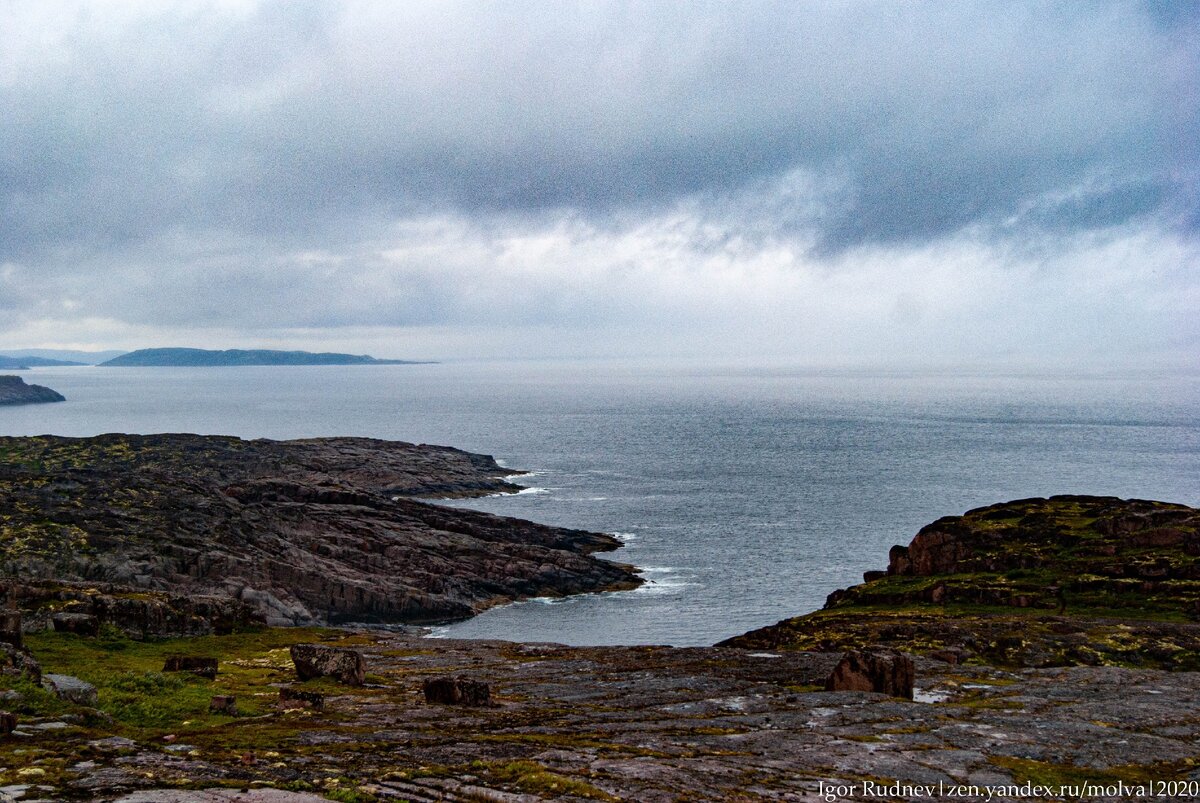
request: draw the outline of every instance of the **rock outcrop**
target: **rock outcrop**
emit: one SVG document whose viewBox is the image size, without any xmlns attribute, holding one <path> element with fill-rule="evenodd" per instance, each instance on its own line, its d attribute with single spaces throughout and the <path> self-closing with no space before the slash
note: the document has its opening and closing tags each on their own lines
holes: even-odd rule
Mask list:
<svg viewBox="0 0 1200 803">
<path fill-rule="evenodd" d="M 248 604 L 224 595 L 178 594 L 94 581 L 16 580 L 0 580 L 0 600 L 24 612 L 24 627 L 28 632 L 50 629 L 94 637 L 106 624 L 136 638 L 153 638 L 218 634 L 226 634 L 235 630 L 264 623 L 264 618 Z"/>
<path fill-rule="evenodd" d="M 838 650 L 882 644 L 959 661 L 975 658 L 1006 666 L 1122 665 L 1200 671 L 1200 536 L 1200 510 L 1177 504 L 1110 497 L 1057 496 L 1021 500 L 975 509 L 961 516 L 945 517 L 921 529 L 909 545 L 892 547 L 887 572 L 866 572 L 863 584 L 831 593 L 822 611 L 788 620 L 723 642 L 733 647 Z"/>
<path fill-rule="evenodd" d="M 862 691 L 885 694 L 889 696 L 913 699 L 914 679 L 914 665 L 912 659 L 897 650 L 888 648 L 848 651 L 833 669 L 825 685 L 826 691 Z"/>
<path fill-rule="evenodd" d="M 423 683 L 423 694 L 426 702 L 430 704 L 475 706 L 487 706 L 490 702 L 490 688 L 487 683 L 462 677 L 440 677 L 427 679 Z"/>
<path fill-rule="evenodd" d="M 36 403 L 58 402 L 65 401 L 65 397 L 59 393 L 45 386 L 26 384 L 22 377 L 14 375 L 1 375 L 0 380 L 0 405 L 16 405 Z"/>
<path fill-rule="evenodd" d="M 6 538 L 0 542 L 0 576 L 70 582 L 111 589 L 112 606 L 99 611 L 95 602 L 80 598 L 70 611 L 125 622 L 145 591 L 196 600 L 196 605 L 215 605 L 212 599 L 237 600 L 268 623 L 282 625 L 351 622 L 431 622 L 466 618 L 491 605 L 522 598 L 636 587 L 641 581 L 629 567 L 591 557 L 591 553 L 618 548 L 614 537 L 423 503 L 410 497 L 467 496 L 516 490 L 503 478 L 512 474 L 487 457 L 454 449 L 359 438 L 334 438 L 282 442 L 188 435 L 107 435 L 93 438 L 0 438 L 0 492 L 7 501 Z"/>
<path fill-rule="evenodd" d="M 354 650 L 315 644 L 298 644 L 290 647 L 290 653 L 298 678 L 303 681 L 324 677 L 329 677 L 344 685 L 361 686 L 365 682 L 366 666 L 362 653 Z"/>
<path fill-rule="evenodd" d="M 42 676 L 42 685 L 61 699 L 83 706 L 95 706 L 98 701 L 98 695 L 96 687 L 76 677 L 60 674 L 47 673 Z"/>
</svg>

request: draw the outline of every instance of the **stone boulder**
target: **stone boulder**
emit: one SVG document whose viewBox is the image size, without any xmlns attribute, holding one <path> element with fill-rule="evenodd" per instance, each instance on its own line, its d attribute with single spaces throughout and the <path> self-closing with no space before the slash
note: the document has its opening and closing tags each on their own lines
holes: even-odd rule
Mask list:
<svg viewBox="0 0 1200 803">
<path fill-rule="evenodd" d="M 22 676 L 35 683 L 40 683 L 42 677 L 40 664 L 27 649 L 15 646 L 7 642 L 0 642 L 0 674 L 12 676 Z"/>
<path fill-rule="evenodd" d="M 914 666 L 911 658 L 895 649 L 880 647 L 861 651 L 853 650 L 846 653 L 835 667 L 826 682 L 825 691 L 862 691 L 878 693 L 913 700 Z"/>
<path fill-rule="evenodd" d="M 60 698 L 84 706 L 95 707 L 98 702 L 98 696 L 96 688 L 91 684 L 72 676 L 51 673 L 42 676 L 42 685 Z"/>
<path fill-rule="evenodd" d="M 209 713 L 237 716 L 238 714 L 236 702 L 236 696 L 230 695 L 216 695 L 211 698 L 209 708 Z"/>
<path fill-rule="evenodd" d="M 6 610 L 0 613 L 0 642 L 9 644 L 17 648 L 23 648 L 22 613 L 17 610 Z"/>
<path fill-rule="evenodd" d="M 432 704 L 474 706 L 486 706 L 490 704 L 490 688 L 487 683 L 460 677 L 441 677 L 424 680 L 423 689 L 426 702 Z"/>
<path fill-rule="evenodd" d="M 93 637 L 97 635 L 99 630 L 99 621 L 97 617 L 91 614 L 81 613 L 59 612 L 52 615 L 51 620 L 53 628 L 56 632 L 65 632 L 85 636 Z"/>
<path fill-rule="evenodd" d="M 7 711 L 0 711 L 0 735 L 6 735 L 10 734 L 16 729 L 17 723 L 17 719 L 15 715 Z"/>
<path fill-rule="evenodd" d="M 330 677 L 344 685 L 361 686 L 365 681 L 365 661 L 361 653 L 348 649 L 315 644 L 299 644 L 291 647 L 290 654 L 298 676 L 302 681 L 322 677 Z"/>
</svg>

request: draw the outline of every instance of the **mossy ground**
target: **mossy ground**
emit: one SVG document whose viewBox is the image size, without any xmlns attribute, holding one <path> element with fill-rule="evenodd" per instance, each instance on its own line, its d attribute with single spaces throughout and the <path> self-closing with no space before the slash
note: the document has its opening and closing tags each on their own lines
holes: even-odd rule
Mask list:
<svg viewBox="0 0 1200 803">
<path fill-rule="evenodd" d="M 21 696 L 5 703 L 32 735 L 24 740 L 0 740 L 0 784 L 28 782 L 52 783 L 79 762 L 97 757 L 87 742 L 115 735 L 160 749 L 168 742 L 182 744 L 209 760 L 238 762 L 251 755 L 266 762 L 305 749 L 296 742 L 313 726 L 311 711 L 278 712 L 278 686 L 284 683 L 329 695 L 368 695 L 370 690 L 344 687 L 325 679 L 298 683 L 289 655 L 290 645 L 316 641 L 349 648 L 371 640 L 369 636 L 334 630 L 309 628 L 286 629 L 264 628 L 230 635 L 137 641 L 109 629 L 98 638 L 51 632 L 28 635 L 25 643 L 42 665 L 43 672 L 75 676 L 96 686 L 99 700 L 95 710 L 66 702 L 25 680 L 0 676 L 0 689 L 13 691 Z M 166 657 L 174 655 L 219 657 L 219 673 L 212 681 L 187 672 L 162 672 Z M 210 700 L 217 695 L 234 695 L 237 702 L 237 716 L 209 712 Z M 37 731 L 36 720 L 56 720 L 70 723 L 68 729 Z M 337 715 L 321 714 L 322 728 L 338 730 Z M 189 786 L 188 778 L 165 779 L 173 785 Z M 336 799 L 351 800 L 345 793 Z"/>
</svg>

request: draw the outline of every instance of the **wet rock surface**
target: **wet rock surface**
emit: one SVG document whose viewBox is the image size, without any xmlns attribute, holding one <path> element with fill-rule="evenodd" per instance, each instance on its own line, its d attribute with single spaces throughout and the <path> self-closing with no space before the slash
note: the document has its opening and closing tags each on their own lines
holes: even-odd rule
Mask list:
<svg viewBox="0 0 1200 803">
<path fill-rule="evenodd" d="M 189 626 L 221 631 L 202 614 L 167 622 L 187 598 L 235 600 L 268 624 L 293 625 L 327 622 L 426 622 L 465 618 L 490 605 L 532 596 L 568 594 L 637 586 L 641 580 L 627 567 L 590 557 L 593 552 L 616 549 L 621 543 L 612 537 L 417 502 L 413 496 L 466 496 L 516 490 L 504 478 L 512 474 L 487 457 L 454 449 L 359 438 L 334 438 L 282 442 L 193 435 L 106 435 L 93 438 L 0 438 L 0 492 L 6 500 L 6 537 L 0 541 L 0 574 L 29 589 L 42 579 L 61 589 L 75 581 L 85 592 L 72 610 L 130 630 L 145 619 L 147 635 L 183 634 Z M 99 611 L 86 586 L 106 584 L 111 602 Z M 31 616 L 38 617 L 37 594 L 11 593 Z M 176 597 L 165 610 L 143 592 Z M 237 618 L 238 612 L 212 610 L 208 619 Z"/>
</svg>

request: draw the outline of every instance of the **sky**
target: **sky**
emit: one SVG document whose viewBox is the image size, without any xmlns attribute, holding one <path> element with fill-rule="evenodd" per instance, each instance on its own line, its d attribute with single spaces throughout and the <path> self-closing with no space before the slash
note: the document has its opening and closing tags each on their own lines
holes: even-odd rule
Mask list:
<svg viewBox="0 0 1200 803">
<path fill-rule="evenodd" d="M 1200 3 L 1170 2 L 490 2 L 0 1 L 0 348 L 263 347 L 345 351 L 403 358 L 672 358 L 886 366 L 1035 364 L 1200 367 Z"/>
</svg>

